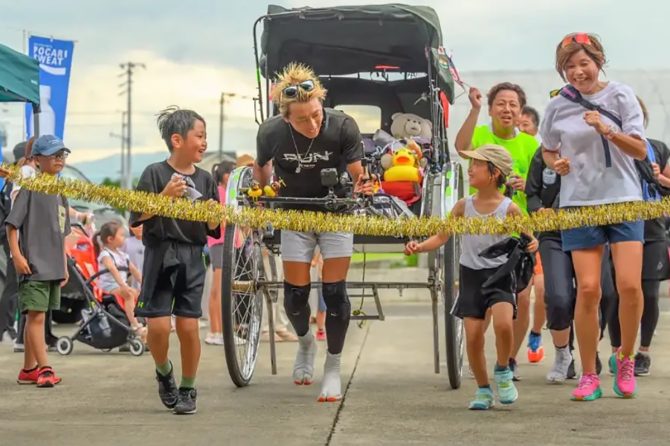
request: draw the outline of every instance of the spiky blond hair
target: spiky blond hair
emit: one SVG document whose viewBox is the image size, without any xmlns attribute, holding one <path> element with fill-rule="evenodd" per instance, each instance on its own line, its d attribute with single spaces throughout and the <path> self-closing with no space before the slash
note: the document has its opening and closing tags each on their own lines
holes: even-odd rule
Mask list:
<svg viewBox="0 0 670 446">
<path fill-rule="evenodd" d="M 282 116 L 288 117 L 289 104 L 297 102 L 308 102 L 317 97 L 322 103 L 326 96 L 327 91 L 322 85 L 314 71 L 306 65 L 300 63 L 292 62 L 284 68 L 284 70 L 279 74 L 271 92 L 273 101 L 277 106 Z M 298 87 L 298 92 L 296 96 L 292 97 L 287 97 L 281 93 L 285 88 L 292 85 L 296 85 L 307 80 L 313 80 L 314 84 L 314 90 L 307 92 Z"/>
</svg>

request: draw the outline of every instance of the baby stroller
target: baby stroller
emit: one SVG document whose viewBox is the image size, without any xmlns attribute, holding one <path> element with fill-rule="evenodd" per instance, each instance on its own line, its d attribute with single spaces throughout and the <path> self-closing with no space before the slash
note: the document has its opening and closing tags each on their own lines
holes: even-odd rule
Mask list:
<svg viewBox="0 0 670 446">
<path fill-rule="evenodd" d="M 87 281 L 75 262 L 68 255 L 68 267 L 70 274 L 70 283 L 80 286 L 86 301 L 85 307 L 82 311 L 82 317 L 81 324 L 72 335 L 59 337 L 56 344 L 57 350 L 61 355 L 69 355 L 73 349 L 73 344 L 75 340 L 79 341 L 97 349 L 108 351 L 114 348 L 123 346 L 127 344 L 130 352 L 133 356 L 141 356 L 145 350 L 144 344 L 131 328 L 123 311 L 117 305 L 115 296 L 103 295 L 100 301 L 96 298 L 93 282 L 108 270 L 101 270 L 90 276 Z M 124 267 L 118 269 L 123 271 Z"/>
</svg>

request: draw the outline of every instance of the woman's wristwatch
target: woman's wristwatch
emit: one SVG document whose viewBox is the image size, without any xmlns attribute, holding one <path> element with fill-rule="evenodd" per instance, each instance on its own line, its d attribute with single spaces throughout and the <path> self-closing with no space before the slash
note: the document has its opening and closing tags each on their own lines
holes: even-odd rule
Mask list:
<svg viewBox="0 0 670 446">
<path fill-rule="evenodd" d="M 608 128 L 607 132 L 602 135 L 611 141 L 616 133 L 618 133 L 618 129 L 614 126 L 610 125 Z"/>
</svg>

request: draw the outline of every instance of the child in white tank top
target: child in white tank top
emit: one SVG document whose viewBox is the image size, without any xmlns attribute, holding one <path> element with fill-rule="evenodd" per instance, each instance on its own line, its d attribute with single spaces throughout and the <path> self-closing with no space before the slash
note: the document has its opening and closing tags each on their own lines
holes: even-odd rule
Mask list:
<svg viewBox="0 0 670 446">
<path fill-rule="evenodd" d="M 124 243 L 125 239 L 124 229 L 118 221 L 111 221 L 104 224 L 94 236 L 97 249 L 99 271 L 108 270 L 99 277 L 97 285 L 107 294 L 118 296 L 123 300 L 125 314 L 131 326 L 138 336 L 145 342 L 146 338 L 146 330 L 135 317 L 134 313 L 139 291 L 129 286 L 127 277 L 132 276 L 136 281 L 141 282 L 141 273 L 130 260 L 127 254 L 120 250 Z"/>
<path fill-rule="evenodd" d="M 491 312 L 496 337 L 497 357 L 494 375 L 499 399 L 502 404 L 512 404 L 519 396 L 513 382 L 513 374 L 507 363 L 513 348 L 513 322 L 515 315 L 515 283 L 511 274 L 484 289 L 483 285 L 508 259 L 504 256 L 489 259 L 478 256 L 483 250 L 509 237 L 505 235 L 462 235 L 461 239 L 462 253 L 460 260 L 460 292 L 452 313 L 464 320 L 468 360 L 478 385 L 475 397 L 468 407 L 472 410 L 486 410 L 494 406 L 494 395 L 490 385 L 484 351 L 484 341 L 487 311 Z M 505 148 L 495 145 L 484 145 L 473 151 L 465 151 L 460 154 L 472 160 L 468 172 L 470 185 L 478 190 L 475 195 L 459 200 L 452 209 L 451 217 L 488 217 L 500 219 L 514 215 L 523 215 L 518 206 L 500 192 L 500 187 L 504 185 L 512 167 L 512 160 Z M 448 241 L 450 234 L 437 234 L 422 242 L 410 241 L 405 248 L 405 254 L 430 251 L 440 247 Z M 527 249 L 534 252 L 537 248 L 537 241 L 533 238 Z"/>
</svg>

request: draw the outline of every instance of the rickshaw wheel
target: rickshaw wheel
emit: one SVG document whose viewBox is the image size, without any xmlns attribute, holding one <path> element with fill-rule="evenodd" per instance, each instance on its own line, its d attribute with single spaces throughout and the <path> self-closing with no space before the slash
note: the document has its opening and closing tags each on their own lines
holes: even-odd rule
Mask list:
<svg viewBox="0 0 670 446">
<path fill-rule="evenodd" d="M 442 290 L 444 301 L 445 333 L 446 349 L 446 360 L 449 382 L 452 389 L 458 389 L 461 383 L 463 364 L 464 342 L 464 329 L 462 320 L 452 315 L 451 311 L 458 297 L 460 274 L 459 270 L 461 250 L 460 237 L 451 237 L 443 249 L 440 263 L 443 268 L 442 277 L 444 278 Z M 451 163 L 452 172 L 448 177 L 449 184 L 447 188 L 440 189 L 451 196 L 443 197 L 450 203 L 449 212 L 458 199 L 463 197 L 464 190 L 461 166 L 457 163 Z M 447 215 L 441 215 L 443 219 Z"/>
<path fill-rule="evenodd" d="M 257 284 L 261 278 L 262 258 L 259 232 L 254 229 L 242 227 L 232 224 L 227 224 L 224 233 L 222 280 L 222 313 L 224 348 L 228 370 L 233 383 L 239 387 L 247 386 L 252 378 L 257 357 L 261 331 L 263 298 Z M 241 188 L 247 187 L 251 178 L 251 169 L 244 168 L 235 170 L 231 176 L 234 182 L 229 182 L 229 187 L 237 187 L 238 192 Z"/>
<path fill-rule="evenodd" d="M 460 241 L 456 238 L 451 238 L 445 246 L 444 255 L 444 270 L 445 284 L 443 292 L 444 297 L 446 351 L 446 359 L 449 382 L 452 389 L 458 389 L 461 384 L 464 345 L 463 326 L 462 320 L 452 315 L 451 310 L 458 296 L 459 284 L 458 285 L 459 275 Z"/>
</svg>

